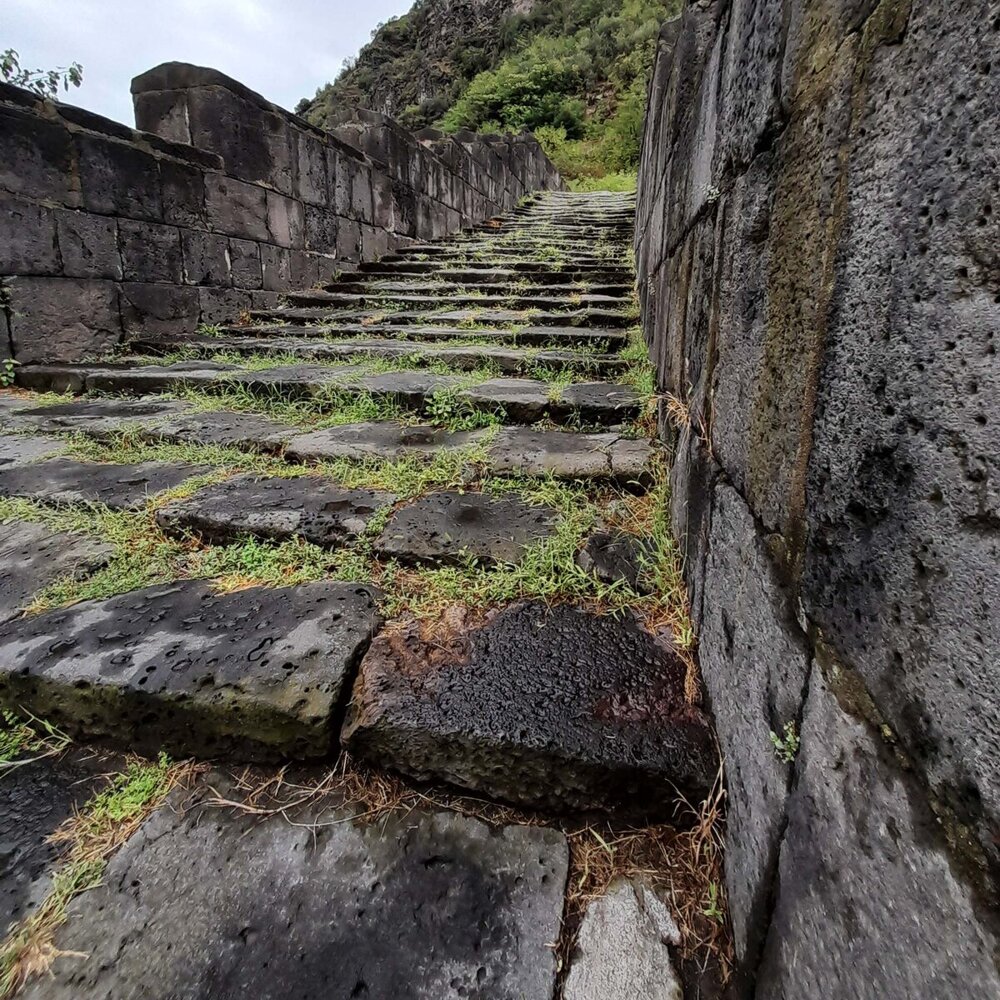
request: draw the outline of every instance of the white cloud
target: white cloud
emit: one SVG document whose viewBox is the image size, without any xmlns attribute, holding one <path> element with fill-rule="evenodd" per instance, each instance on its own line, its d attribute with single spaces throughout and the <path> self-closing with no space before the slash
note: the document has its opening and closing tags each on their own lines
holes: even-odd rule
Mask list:
<svg viewBox="0 0 1000 1000">
<path fill-rule="evenodd" d="M 291 108 L 337 74 L 345 58 L 355 55 L 378 23 L 409 9 L 412 0 L 369 0 L 362 6 L 355 0 L 286 0 L 146 0 L 0 0 L 0 48 L 17 48 L 25 64 L 47 68 L 76 61 L 84 65 L 84 85 L 65 99 L 125 123 L 133 123 L 129 85 L 132 77 L 165 61 L 184 61 L 219 69 L 284 107 Z"/>
</svg>

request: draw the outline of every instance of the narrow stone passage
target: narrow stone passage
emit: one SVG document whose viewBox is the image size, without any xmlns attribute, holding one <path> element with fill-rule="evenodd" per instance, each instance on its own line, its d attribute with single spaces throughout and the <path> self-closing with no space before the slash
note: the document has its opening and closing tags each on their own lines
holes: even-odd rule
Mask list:
<svg viewBox="0 0 1000 1000">
<path fill-rule="evenodd" d="M 31 998 L 234 997 L 595 998 L 587 957 L 571 948 L 586 902 L 611 887 L 614 876 L 645 874 L 644 887 L 615 883 L 613 896 L 586 920 L 626 922 L 613 931 L 634 944 L 619 960 L 651 963 L 667 997 L 680 996 L 667 943 L 688 961 L 724 952 L 713 819 L 719 764 L 713 730 L 701 709 L 679 562 L 662 516 L 665 469 L 652 433 L 653 377 L 636 325 L 631 254 L 633 195 L 550 193 L 448 242 L 416 244 L 318 287 L 287 295 L 284 304 L 183 336 L 144 336 L 113 361 L 23 366 L 0 400 L 0 578 L 18 580 L 0 604 L 0 702 L 19 716 L 116 750 L 215 761 L 222 771 L 192 773 L 113 856 L 102 886 L 77 896 L 43 942 L 54 979 L 28 975 L 39 933 L 11 926 L 0 969 Z M 50 875 L 41 873 L 33 894 L 42 900 Z M 579 938 L 598 946 L 603 935 L 592 927 Z M 0 912 L 0 929 L 23 911 Z"/>
</svg>

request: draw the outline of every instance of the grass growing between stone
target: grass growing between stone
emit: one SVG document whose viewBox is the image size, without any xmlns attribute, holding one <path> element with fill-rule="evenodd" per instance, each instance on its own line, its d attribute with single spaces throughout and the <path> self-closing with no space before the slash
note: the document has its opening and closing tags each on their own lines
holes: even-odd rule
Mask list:
<svg viewBox="0 0 1000 1000">
<path fill-rule="evenodd" d="M 108 777 L 105 787 L 84 804 L 83 808 L 56 831 L 50 840 L 65 849 L 61 863 L 54 873 L 50 890 L 36 910 L 13 929 L 0 947 L 0 1000 L 8 1000 L 30 979 L 45 973 L 54 959 L 62 955 L 54 945 L 55 933 L 66 918 L 69 905 L 78 895 L 100 885 L 109 859 L 136 831 L 144 820 L 165 798 L 172 788 L 189 780 L 198 768 L 188 763 L 175 764 L 162 753 L 156 762 L 131 757 L 123 771 Z"/>
<path fill-rule="evenodd" d="M 61 753 L 69 744 L 69 737 L 50 723 L 26 713 L 24 718 L 5 710 L 0 713 L 0 781 L 6 773 L 15 768 L 34 761 Z"/>
</svg>

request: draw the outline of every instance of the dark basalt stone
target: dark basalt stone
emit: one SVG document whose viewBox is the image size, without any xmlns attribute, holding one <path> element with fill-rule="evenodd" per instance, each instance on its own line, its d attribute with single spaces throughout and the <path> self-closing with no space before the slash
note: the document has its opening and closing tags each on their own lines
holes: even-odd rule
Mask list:
<svg viewBox="0 0 1000 1000">
<path fill-rule="evenodd" d="M 380 635 L 364 658 L 342 737 L 352 752 L 420 779 L 441 779 L 482 794 L 534 807 L 562 809 L 606 809 L 634 817 L 670 816 L 679 791 L 695 802 L 710 788 L 718 772 L 718 757 L 709 722 L 685 697 L 686 664 L 679 655 L 627 617 L 598 616 L 569 607 L 526 603 L 499 612 L 484 626 L 470 630 L 450 621 L 451 642 L 438 629 L 425 641 L 417 624 Z"/>
<path fill-rule="evenodd" d="M 324 582 L 284 589 L 255 588 L 226 595 L 217 595 L 207 581 L 186 581 L 155 587 L 10 622 L 0 628 L 0 706 L 26 709 L 79 737 L 107 736 L 133 750 L 214 756 L 223 752 L 247 760 L 318 757 L 330 752 L 334 736 L 330 728 L 343 687 L 379 623 L 373 590 L 358 585 Z"/>
<path fill-rule="evenodd" d="M 425 455 L 429 457 L 441 450 L 467 447 L 482 437 L 483 432 L 453 432 L 427 425 L 404 425 L 388 421 L 347 424 L 302 434 L 291 439 L 285 450 L 285 458 L 300 462 L 351 457 L 376 457 L 395 460 L 414 455 Z"/>
<path fill-rule="evenodd" d="M 69 459 L 57 458 L 29 465 L 0 468 L 0 496 L 25 498 L 66 505 L 100 503 L 113 509 L 132 510 L 142 507 L 151 495 L 176 487 L 190 477 L 211 472 L 211 468 L 180 463 L 143 463 L 130 465 L 87 463 Z"/>
<path fill-rule="evenodd" d="M 66 442 L 52 436 L 33 434 L 15 434 L 4 437 L 0 442 L 0 469 L 29 464 L 62 454 L 66 449 Z"/>
<path fill-rule="evenodd" d="M 189 498 L 168 504 L 157 511 L 156 520 L 169 534 L 196 533 L 208 542 L 229 543 L 245 533 L 281 541 L 296 536 L 323 547 L 335 548 L 354 540 L 363 532 L 369 520 L 379 511 L 395 502 L 396 497 L 385 492 L 343 489 L 321 478 L 310 476 L 291 478 L 260 478 L 250 475 L 242 475 L 203 488 Z"/>
<path fill-rule="evenodd" d="M 553 414 L 557 419 L 566 420 L 575 417 L 585 423 L 610 424 L 638 417 L 641 409 L 641 397 L 632 386 L 601 382 L 572 384 L 564 389 L 558 401 L 552 405 Z"/>
<path fill-rule="evenodd" d="M 461 395 L 480 409 L 502 411 L 506 418 L 515 423 L 528 424 L 535 423 L 545 417 L 549 407 L 548 386 L 541 381 L 530 379 L 495 379 L 480 384 L 464 391 Z"/>
<path fill-rule="evenodd" d="M 149 437 L 165 441 L 240 448 L 268 453 L 279 451 L 297 432 L 295 427 L 256 414 L 218 410 L 193 413 L 168 419 L 149 431 Z"/>
<path fill-rule="evenodd" d="M 566 840 L 558 831 L 535 826 L 492 827 L 455 813 L 414 811 L 366 822 L 346 808 L 327 805 L 294 812 L 291 825 L 282 815 L 267 819 L 205 805 L 182 810 L 164 808 L 155 813 L 111 861 L 103 886 L 77 898 L 57 934 L 52 978 L 39 978 L 24 989 L 24 1000 L 165 1000 L 184 997 L 190 1000 L 288 1000 L 292 998 L 369 1000 L 551 1000 L 555 986 L 556 954 L 568 860 Z M 211 784 L 231 794 L 215 775 Z"/>
<path fill-rule="evenodd" d="M 70 402 L 24 409 L 17 413 L 18 422 L 30 424 L 45 430 L 81 432 L 96 438 L 108 437 L 126 430 L 155 426 L 170 417 L 184 413 L 189 408 L 180 401 L 158 400 L 112 399 L 85 399 Z"/>
<path fill-rule="evenodd" d="M 49 838 L 96 789 L 101 772 L 107 769 L 107 760 L 88 751 L 79 751 L 54 757 L 19 760 L 16 765 L 4 771 L 0 783 L 0 936 L 5 937 L 10 925 L 28 915 L 41 901 L 50 889 L 52 872 L 64 853 L 64 847 L 50 842 Z"/>
<path fill-rule="evenodd" d="M 114 554 L 114 546 L 92 538 L 53 531 L 38 523 L 12 521 L 0 526 L 0 622 L 14 617 L 27 606 L 39 591 L 65 577 L 83 578 L 103 567 Z"/>
<path fill-rule="evenodd" d="M 559 515 L 550 508 L 530 505 L 515 497 L 491 497 L 485 494 L 444 491 L 425 496 L 403 507 L 394 513 L 376 544 L 378 555 L 408 563 L 442 563 L 461 564 L 472 558 L 485 565 L 518 563 L 523 556 L 525 547 L 554 534 Z"/>
</svg>

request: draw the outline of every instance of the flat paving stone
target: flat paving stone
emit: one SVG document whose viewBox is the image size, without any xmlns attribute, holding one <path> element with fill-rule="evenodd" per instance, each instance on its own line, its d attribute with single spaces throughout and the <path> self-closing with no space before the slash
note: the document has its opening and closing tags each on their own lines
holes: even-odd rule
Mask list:
<svg viewBox="0 0 1000 1000">
<path fill-rule="evenodd" d="M 357 380 L 356 386 L 359 391 L 369 392 L 374 396 L 390 399 L 401 405 L 417 410 L 422 409 L 426 403 L 435 393 L 452 391 L 461 387 L 463 381 L 460 377 L 439 375 L 418 371 L 402 371 L 362 377 Z"/>
<path fill-rule="evenodd" d="M 550 404 L 547 384 L 538 380 L 502 378 L 486 381 L 463 391 L 461 395 L 479 409 L 490 410 L 501 410 L 507 419 L 513 422 L 524 424 L 534 423 L 544 418 L 548 412 Z"/>
<path fill-rule="evenodd" d="M 472 557 L 483 565 L 515 564 L 521 561 L 526 547 L 554 535 L 559 514 L 550 508 L 530 505 L 516 497 L 492 497 L 486 494 L 443 491 L 430 494 L 403 506 L 391 516 L 375 547 L 378 555 L 408 563 L 444 563 L 461 565 Z"/>
<path fill-rule="evenodd" d="M 0 622 L 16 617 L 40 591 L 66 577 L 81 579 L 104 567 L 114 555 L 114 546 L 94 538 L 54 531 L 42 524 L 15 520 L 0 525 Z"/>
<path fill-rule="evenodd" d="M 418 810 L 366 822 L 344 807 L 322 806 L 293 814 L 294 825 L 277 816 L 267 820 L 205 805 L 182 812 L 162 807 L 111 861 L 101 887 L 77 897 L 54 941 L 59 953 L 49 978 L 36 979 L 20 994 L 26 1000 L 361 1000 L 552 1000 L 556 974 L 556 954 L 568 861 L 567 841 L 559 832 L 536 826 L 492 827 L 455 813 Z"/>
<path fill-rule="evenodd" d="M 398 460 L 417 455 L 429 457 L 442 450 L 467 448 L 483 438 L 484 431 L 452 432 L 429 425 L 405 425 L 387 421 L 351 423 L 297 435 L 290 440 L 284 453 L 286 459 L 301 462 L 318 461 L 342 458 L 378 458 Z"/>
<path fill-rule="evenodd" d="M 718 757 L 708 720 L 685 699 L 686 664 L 673 650 L 640 627 L 631 617 L 598 616 L 566 606 L 547 607 L 533 601 L 496 612 L 484 626 L 470 630 L 449 621 L 450 640 L 438 628 L 425 640 L 418 622 L 388 631 L 376 639 L 363 661 L 342 736 L 351 752 L 419 779 L 441 779 L 495 798 L 535 807 L 561 809 L 609 809 L 630 817 L 671 816 L 678 791 L 698 802 L 718 775 Z"/>
<path fill-rule="evenodd" d="M 149 430 L 148 436 L 153 439 L 174 443 L 183 443 L 232 447 L 269 453 L 280 451 L 288 441 L 298 433 L 298 429 L 291 425 L 255 414 L 220 410 L 194 412 L 165 420 Z"/>
<path fill-rule="evenodd" d="M 204 487 L 188 498 L 165 505 L 156 512 L 157 522 L 170 534 L 192 533 L 211 543 L 228 543 L 246 534 L 277 540 L 299 537 L 325 548 L 337 548 L 357 539 L 376 513 L 395 503 L 396 498 L 388 493 L 363 489 L 345 489 L 315 476 L 288 478 L 241 475 Z"/>
<path fill-rule="evenodd" d="M 0 627 L 0 706 L 25 709 L 78 737 L 106 736 L 135 750 L 209 756 L 225 753 L 247 760 L 317 757 L 329 753 L 335 735 L 330 728 L 345 684 L 379 624 L 374 591 L 361 585 L 323 582 L 288 588 L 254 588 L 220 596 L 207 581 L 181 581 L 12 621 Z"/>
<path fill-rule="evenodd" d="M 586 572 L 593 573 L 601 581 L 610 584 L 623 580 L 636 593 L 649 593 L 649 583 L 644 578 L 655 555 L 655 547 L 650 539 L 642 538 L 619 531 L 598 531 L 591 535 L 577 556 L 577 564 Z"/>
<path fill-rule="evenodd" d="M 669 946 L 679 946 L 681 939 L 679 929 L 666 906 L 643 884 L 620 880 L 612 884 L 606 895 L 590 902 L 581 925 L 563 995 L 565 1000 L 683 1000 L 682 986 L 673 966 Z"/>
<path fill-rule="evenodd" d="M 0 469 L 30 464 L 63 454 L 67 448 L 66 442 L 48 435 L 34 434 L 10 434 L 0 439 Z"/>
<path fill-rule="evenodd" d="M 44 430 L 82 433 L 95 438 L 106 438 L 127 431 L 154 427 L 170 417 L 184 413 L 189 408 L 182 402 L 165 400 L 108 399 L 80 399 L 48 406 L 37 406 L 23 409 L 16 415 L 19 423 L 30 424 Z"/>
<path fill-rule="evenodd" d="M 655 449 L 649 441 L 622 438 L 614 433 L 583 434 L 563 431 L 505 427 L 498 431 L 488 447 L 488 462 L 495 472 L 520 475 L 537 476 L 550 474 L 561 479 L 608 479 L 622 484 L 634 481 L 638 483 L 650 480 Z"/>
<path fill-rule="evenodd" d="M 554 417 L 565 420 L 575 417 L 584 423 L 605 424 L 620 422 L 637 417 L 641 411 L 642 398 L 632 386 L 602 382 L 574 383 L 566 387 L 552 407 Z"/>
<path fill-rule="evenodd" d="M 80 750 L 32 760 L 31 755 L 0 772 L 0 940 L 4 937 L 11 924 L 24 918 L 38 906 L 51 887 L 51 876 L 64 851 L 63 845 L 53 845 L 48 839 L 102 783 L 98 777 L 107 766 L 106 759 L 85 751 Z"/>
<path fill-rule="evenodd" d="M 212 471 L 210 467 L 179 463 L 153 462 L 134 464 L 113 464 L 80 462 L 72 459 L 56 458 L 28 465 L 0 468 L 0 496 L 25 498 L 60 505 L 99 503 L 116 510 L 135 510 L 141 508 L 152 495 L 177 487 L 192 476 L 202 475 Z"/>
</svg>

